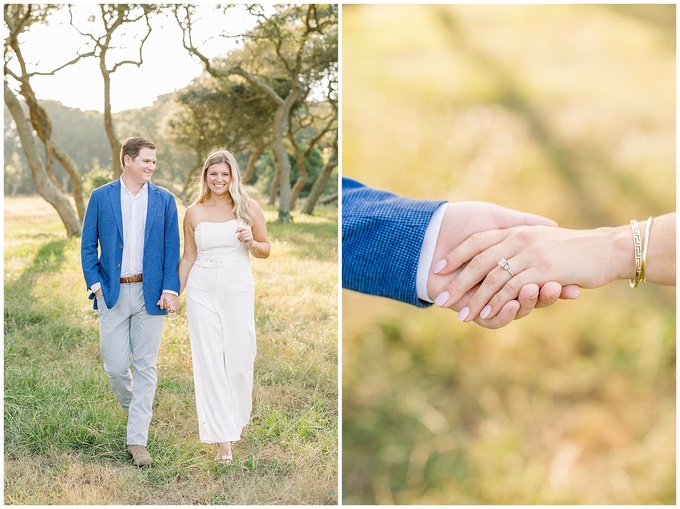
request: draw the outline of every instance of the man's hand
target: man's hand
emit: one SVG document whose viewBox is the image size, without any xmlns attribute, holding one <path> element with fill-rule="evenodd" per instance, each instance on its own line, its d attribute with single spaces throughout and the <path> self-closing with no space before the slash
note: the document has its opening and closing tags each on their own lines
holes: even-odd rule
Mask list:
<svg viewBox="0 0 680 509">
<path fill-rule="evenodd" d="M 520 225 L 534 225 L 557 226 L 555 222 L 541 216 L 517 211 L 494 204 L 483 202 L 459 202 L 447 206 L 436 245 L 432 262 L 433 267 L 464 240 L 475 233 L 491 229 L 507 228 Z M 562 287 L 558 282 L 548 282 L 540 288 L 533 283 L 523 287 L 517 300 L 508 301 L 494 318 L 485 320 L 476 319 L 475 322 L 487 328 L 499 328 L 509 324 L 512 320 L 526 316 L 536 307 L 547 307 L 555 303 L 559 298 L 574 299 L 580 295 L 580 289 L 573 285 Z M 434 300 L 456 276 L 464 266 L 450 274 L 443 276 L 433 273 L 431 267 L 428 277 L 427 288 L 428 296 Z M 457 302 L 450 307 L 456 311 L 460 311 L 476 290 L 478 286 L 468 292 Z"/>
<path fill-rule="evenodd" d="M 173 294 L 164 292 L 161 297 L 157 304 L 161 309 L 164 309 L 171 313 L 176 312 L 179 307 L 179 297 Z"/>
</svg>

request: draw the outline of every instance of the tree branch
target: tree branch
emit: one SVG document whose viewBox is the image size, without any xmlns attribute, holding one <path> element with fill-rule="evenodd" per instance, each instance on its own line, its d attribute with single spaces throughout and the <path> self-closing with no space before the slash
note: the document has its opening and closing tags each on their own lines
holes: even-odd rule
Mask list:
<svg viewBox="0 0 680 509">
<path fill-rule="evenodd" d="M 213 66 L 210 59 L 206 56 L 194 45 L 192 37 L 192 25 L 190 9 L 186 6 L 184 7 L 176 6 L 174 10 L 175 18 L 183 34 L 182 42 L 184 47 L 189 53 L 194 55 L 199 58 L 204 65 L 207 72 L 214 77 L 228 77 L 232 75 L 238 75 L 242 77 L 247 81 L 265 92 L 278 105 L 283 105 L 284 101 L 274 89 L 262 79 L 246 71 L 239 66 L 233 66 L 228 69 L 221 69 Z M 180 8 L 184 8 L 185 19 L 182 21 L 179 16 L 179 12 Z"/>
</svg>

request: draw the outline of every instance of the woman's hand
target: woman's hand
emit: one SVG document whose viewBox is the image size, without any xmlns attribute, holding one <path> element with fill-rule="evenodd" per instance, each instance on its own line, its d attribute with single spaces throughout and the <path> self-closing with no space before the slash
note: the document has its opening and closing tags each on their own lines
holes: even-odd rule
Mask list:
<svg viewBox="0 0 680 509">
<path fill-rule="evenodd" d="M 562 285 L 577 285 L 583 288 L 593 288 L 602 286 L 614 280 L 635 276 L 632 238 L 630 228 L 600 228 L 592 230 L 571 230 L 548 226 L 520 226 L 506 229 L 486 231 L 474 234 L 445 256 L 444 263 L 435 264 L 438 274 L 445 275 L 463 267 L 455 278 L 435 299 L 435 303 L 443 307 L 452 307 L 479 283 L 479 288 L 469 299 L 458 315 L 461 321 L 470 321 L 477 318 L 492 319 L 510 301 L 518 298 L 524 285 L 535 284 L 541 287 L 549 282 L 556 282 Z M 498 264 L 504 258 L 507 262 L 510 272 Z"/>
<path fill-rule="evenodd" d="M 446 205 L 433 257 L 433 264 L 427 280 L 427 295 L 433 300 L 445 290 L 463 268 L 449 267 L 446 271 L 441 270 L 446 266 L 445 257 L 474 233 L 523 225 L 534 226 L 538 225 L 556 227 L 557 223 L 549 219 L 533 214 L 517 211 L 486 202 L 459 202 Z M 562 286 L 556 282 L 549 282 L 544 285 L 528 284 L 519 291 L 517 300 L 508 300 L 493 319 L 483 320 L 479 318 L 474 319 L 478 324 L 491 329 L 501 328 L 514 320 L 528 315 L 536 308 L 543 308 L 552 305 L 559 299 L 578 299 L 581 290 L 575 285 Z M 478 285 L 467 289 L 462 298 L 456 301 L 450 301 L 446 307 L 456 311 L 462 311 L 477 290 Z M 481 282 L 482 275 L 475 284 Z"/>
<path fill-rule="evenodd" d="M 157 303 L 160 308 L 166 310 L 171 313 L 173 313 L 177 311 L 179 307 L 179 297 L 173 294 L 169 293 L 162 293 L 161 297 Z"/>
<path fill-rule="evenodd" d="M 249 227 L 237 227 L 236 229 L 237 239 L 241 242 L 245 244 L 248 249 L 251 249 L 254 241 L 253 236 L 252 229 Z"/>
<path fill-rule="evenodd" d="M 489 329 L 496 329 L 504 327 L 514 320 L 522 318 L 528 315 L 536 308 L 547 308 L 561 299 L 574 300 L 580 297 L 580 288 L 575 285 L 563 286 L 551 280 L 540 287 L 532 283 L 522 287 L 517 298 L 505 302 L 495 316 L 484 319 L 478 317 L 473 320 L 478 324 Z M 475 295 L 480 286 L 479 284 L 466 293 L 462 299 L 449 306 L 452 310 L 461 311 L 467 309 L 467 304 L 471 297 Z M 459 314 L 459 318 L 463 318 L 464 314 Z"/>
</svg>

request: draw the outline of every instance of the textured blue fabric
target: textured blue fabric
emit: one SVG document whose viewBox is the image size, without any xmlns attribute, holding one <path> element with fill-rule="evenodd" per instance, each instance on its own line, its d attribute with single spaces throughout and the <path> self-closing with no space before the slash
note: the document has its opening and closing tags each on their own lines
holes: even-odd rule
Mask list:
<svg viewBox="0 0 680 509">
<path fill-rule="evenodd" d="M 81 261 L 87 288 L 99 280 L 107 307 L 113 308 L 119 298 L 123 243 L 122 213 L 120 199 L 120 179 L 94 190 L 90 196 L 84 220 L 81 241 Z M 146 308 L 148 313 L 154 315 L 168 314 L 157 305 L 163 289 L 179 293 L 180 287 L 178 268 L 180 256 L 180 246 L 178 216 L 175 199 L 169 192 L 149 183 L 147 214 L 144 241 L 143 270 L 143 289 Z"/>
<path fill-rule="evenodd" d="M 420 307 L 426 307 L 432 305 L 419 299 L 417 295 L 416 282 L 418 263 L 424 236 L 432 215 L 446 201 L 418 200 L 401 197 L 391 193 L 370 188 L 353 179 L 342 177 L 342 286 L 347 289 L 401 301 Z"/>
</svg>

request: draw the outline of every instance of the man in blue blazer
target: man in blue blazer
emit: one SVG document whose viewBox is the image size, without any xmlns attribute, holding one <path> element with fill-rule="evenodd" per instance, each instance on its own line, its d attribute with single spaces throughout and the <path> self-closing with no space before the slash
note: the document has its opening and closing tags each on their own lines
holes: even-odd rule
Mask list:
<svg viewBox="0 0 680 509">
<path fill-rule="evenodd" d="M 342 286 L 347 289 L 397 300 L 421 307 L 428 307 L 459 271 L 441 277 L 432 271 L 436 263 L 469 236 L 479 231 L 523 225 L 557 225 L 553 221 L 539 216 L 505 208 L 495 204 L 483 202 L 466 202 L 451 204 L 441 200 L 419 200 L 403 197 L 384 191 L 371 188 L 351 178 L 342 177 Z M 579 288 L 572 285 L 563 287 L 554 281 L 540 288 L 536 285 L 526 285 L 520 293 L 518 300 L 508 302 L 499 314 L 488 320 L 477 318 L 475 322 L 488 328 L 498 328 L 528 314 L 536 307 L 547 307 L 561 298 L 578 298 Z M 465 304 L 476 288 L 453 306 L 462 321 L 465 317 Z"/>
<path fill-rule="evenodd" d="M 156 146 L 148 139 L 133 137 L 124 141 L 120 155 L 123 173 L 120 179 L 95 189 L 90 196 L 84 221 L 81 242 L 81 258 L 85 281 L 99 315 L 102 359 L 115 396 L 128 413 L 127 430 L 127 446 L 136 466 L 146 466 L 152 461 L 147 449 L 148 434 L 157 379 L 156 366 L 165 315 L 178 309 L 180 284 L 178 274 L 180 247 L 177 209 L 174 196 L 149 182 L 156 166 Z M 131 370 L 131 356 L 134 370 L 134 384 Z"/>
</svg>

